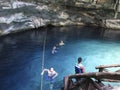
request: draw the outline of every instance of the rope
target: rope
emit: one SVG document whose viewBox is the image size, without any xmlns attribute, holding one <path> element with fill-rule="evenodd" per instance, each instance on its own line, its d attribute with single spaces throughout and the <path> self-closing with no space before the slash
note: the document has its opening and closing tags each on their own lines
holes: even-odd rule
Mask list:
<svg viewBox="0 0 120 90">
<path fill-rule="evenodd" d="M 42 61 L 42 71 L 44 68 L 44 62 L 45 50 L 46 40 L 47 32 L 47 28 L 46 30 L 44 39 L 43 48 Z M 42 90 L 43 82 L 43 74 L 41 77 L 41 86 L 40 90 Z"/>
</svg>

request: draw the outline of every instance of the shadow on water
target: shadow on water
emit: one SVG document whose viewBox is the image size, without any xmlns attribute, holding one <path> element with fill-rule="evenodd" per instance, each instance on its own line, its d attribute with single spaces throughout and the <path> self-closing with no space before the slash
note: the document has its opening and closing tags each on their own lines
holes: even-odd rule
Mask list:
<svg viewBox="0 0 120 90">
<path fill-rule="evenodd" d="M 36 30 L 32 30 L 16 34 L 14 34 L 6 36 L 0 38 L 0 90 L 40 90 L 41 68 L 43 56 L 43 45 L 45 36 L 46 34 L 46 43 L 44 61 L 45 59 L 44 68 L 47 68 L 54 67 L 55 69 L 59 74 L 54 84 L 53 90 L 60 90 L 63 85 L 63 77 L 72 74 L 74 74 L 74 66 L 79 56 L 83 57 L 83 63 L 86 67 L 86 71 L 89 72 L 96 71 L 94 67 L 103 64 L 112 64 L 116 62 L 119 62 L 120 54 L 120 31 L 118 30 L 106 30 L 101 28 L 95 27 L 83 27 L 71 26 L 69 27 L 56 27 L 40 28 Z M 53 55 L 51 52 L 53 45 L 60 42 L 60 39 L 64 41 L 65 45 L 61 47 L 59 47 L 58 52 Z M 49 82 L 44 79 L 43 80 L 43 90 L 48 90 L 48 84 Z M 46 31 L 47 29 L 47 35 L 46 33 L 45 29 Z"/>
</svg>

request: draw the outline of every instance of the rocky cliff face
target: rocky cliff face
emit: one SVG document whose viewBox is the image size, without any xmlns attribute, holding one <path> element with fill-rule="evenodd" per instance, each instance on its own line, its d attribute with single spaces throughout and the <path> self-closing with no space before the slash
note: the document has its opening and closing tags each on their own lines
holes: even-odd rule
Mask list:
<svg viewBox="0 0 120 90">
<path fill-rule="evenodd" d="M 110 28 L 114 28 L 119 29 L 120 27 L 120 20 L 111 20 L 101 19 L 100 15 L 97 15 L 97 12 L 89 11 L 91 9 L 80 8 L 76 7 L 64 6 L 62 4 L 60 5 L 56 3 L 51 3 L 53 4 L 47 3 L 37 3 L 37 5 L 33 3 L 29 3 L 16 1 L 9 2 L 2 0 L 0 2 L 0 35 L 5 35 L 10 33 L 22 31 L 27 29 L 36 28 L 43 26 L 46 26 L 50 24 L 56 26 L 74 25 L 98 25 L 104 27 Z"/>
</svg>

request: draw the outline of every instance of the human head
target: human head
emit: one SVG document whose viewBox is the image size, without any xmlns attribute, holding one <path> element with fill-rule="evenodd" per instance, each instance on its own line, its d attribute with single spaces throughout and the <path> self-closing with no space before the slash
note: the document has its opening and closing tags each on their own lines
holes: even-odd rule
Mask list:
<svg viewBox="0 0 120 90">
<path fill-rule="evenodd" d="M 63 42 L 62 39 L 61 42 Z"/>
<path fill-rule="evenodd" d="M 82 62 L 82 58 L 80 56 L 78 59 L 78 63 L 81 63 Z"/>
<path fill-rule="evenodd" d="M 54 71 L 54 68 L 52 67 L 51 66 L 50 71 Z"/>
</svg>

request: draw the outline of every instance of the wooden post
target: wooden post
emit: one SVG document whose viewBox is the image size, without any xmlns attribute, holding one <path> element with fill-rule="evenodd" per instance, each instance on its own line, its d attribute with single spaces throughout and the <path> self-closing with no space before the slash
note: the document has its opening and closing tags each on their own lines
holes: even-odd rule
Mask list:
<svg viewBox="0 0 120 90">
<path fill-rule="evenodd" d="M 64 90 L 68 90 L 69 79 L 68 75 L 67 77 L 64 77 Z"/>
</svg>

